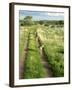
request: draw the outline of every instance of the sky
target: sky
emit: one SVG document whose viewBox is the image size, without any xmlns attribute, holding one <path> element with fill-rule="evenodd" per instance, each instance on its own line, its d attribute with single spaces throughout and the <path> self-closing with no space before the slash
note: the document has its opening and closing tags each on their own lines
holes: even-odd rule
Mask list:
<svg viewBox="0 0 72 90">
<path fill-rule="evenodd" d="M 51 12 L 37 11 L 30 11 L 20 10 L 19 12 L 20 20 L 24 19 L 24 17 L 28 16 L 32 16 L 34 21 L 43 20 L 64 20 L 64 13 L 62 12 Z"/>
</svg>

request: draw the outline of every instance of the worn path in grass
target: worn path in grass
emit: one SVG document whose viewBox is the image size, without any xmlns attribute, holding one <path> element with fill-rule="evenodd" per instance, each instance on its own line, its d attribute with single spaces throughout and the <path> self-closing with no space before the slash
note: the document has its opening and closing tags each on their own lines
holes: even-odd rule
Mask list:
<svg viewBox="0 0 72 90">
<path fill-rule="evenodd" d="M 23 79 L 24 75 L 23 77 L 24 67 L 24 63 L 26 56 L 28 52 L 27 50 L 24 50 L 23 54 L 19 61 L 19 78 L 22 79 Z M 26 40 L 25 44 L 24 48 L 25 47 L 24 49 L 28 47 L 27 46 L 28 42 Z"/>
<path fill-rule="evenodd" d="M 45 77 L 52 77 L 52 75 L 53 77 L 52 72 L 48 64 L 47 59 L 44 54 L 43 50 L 43 46 L 40 46 L 37 38 L 37 42 L 38 46 L 41 59 L 41 62 L 44 68 L 45 74 L 44 78 Z"/>
<path fill-rule="evenodd" d="M 37 36 L 36 40 L 39 51 L 42 65 L 43 65 L 43 68 L 45 73 L 44 77 L 46 78 L 47 77 L 52 77 L 52 73 L 50 69 L 47 61 L 43 51 L 43 47 L 39 45 L 38 38 Z M 25 58 L 27 55 L 28 51 L 24 51 L 22 58 L 20 58 L 20 70 L 19 68 L 20 72 L 19 70 L 20 76 L 19 78 L 22 79 L 25 77 L 23 76 L 24 70 L 24 64 Z M 27 42 L 26 42 L 24 47 L 27 48 L 28 46 L 27 47 L 28 39 Z M 39 46 L 40 46 L 40 47 L 39 48 Z"/>
<path fill-rule="evenodd" d="M 23 54 L 22 55 L 19 59 L 20 59 L 19 62 L 19 78 L 22 79 L 25 77 L 23 76 L 24 70 L 24 65 L 25 59 L 27 55 L 28 51 L 28 45 L 29 33 L 27 39 L 24 43 L 25 43 L 24 46 Z"/>
</svg>

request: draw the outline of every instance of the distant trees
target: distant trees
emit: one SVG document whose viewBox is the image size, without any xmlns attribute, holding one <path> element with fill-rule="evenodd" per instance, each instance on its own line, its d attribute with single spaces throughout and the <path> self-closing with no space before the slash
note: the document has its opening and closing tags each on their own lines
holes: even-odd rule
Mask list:
<svg viewBox="0 0 72 90">
<path fill-rule="evenodd" d="M 19 21 L 21 26 L 27 26 L 28 25 L 29 26 L 34 24 L 34 22 L 32 20 L 32 16 L 26 16 L 24 19 Z"/>
<path fill-rule="evenodd" d="M 45 24 L 44 23 L 44 21 L 41 20 L 37 22 L 40 24 L 41 25 Z"/>
<path fill-rule="evenodd" d="M 24 23 L 24 25 L 33 25 L 32 16 L 26 16 L 23 21 Z"/>
<path fill-rule="evenodd" d="M 47 26 L 52 25 L 64 25 L 64 21 L 62 20 L 56 21 L 58 20 L 45 20 L 33 21 L 33 20 L 32 16 L 27 16 L 22 20 L 20 20 L 20 25 L 23 26 L 24 26 L 37 25 L 38 24 Z"/>
<path fill-rule="evenodd" d="M 64 23 L 61 19 L 59 22 L 60 25 L 63 25 Z"/>
</svg>

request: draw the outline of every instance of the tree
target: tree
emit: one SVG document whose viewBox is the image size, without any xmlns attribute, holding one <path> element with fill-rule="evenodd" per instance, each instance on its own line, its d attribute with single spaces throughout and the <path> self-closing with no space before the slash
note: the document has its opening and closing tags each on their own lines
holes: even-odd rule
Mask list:
<svg viewBox="0 0 72 90">
<path fill-rule="evenodd" d="M 64 23 L 64 21 L 60 20 L 59 23 L 61 25 L 65 24 Z"/>
<path fill-rule="evenodd" d="M 40 20 L 39 23 L 40 25 L 44 24 L 44 21 Z"/>
<path fill-rule="evenodd" d="M 32 25 L 33 24 L 32 17 L 33 16 L 26 16 L 24 19 L 24 25 Z"/>
</svg>

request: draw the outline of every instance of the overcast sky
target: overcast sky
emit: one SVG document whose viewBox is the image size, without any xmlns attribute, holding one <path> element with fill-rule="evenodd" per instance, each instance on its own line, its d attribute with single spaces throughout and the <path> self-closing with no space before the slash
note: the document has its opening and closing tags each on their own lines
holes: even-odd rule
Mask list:
<svg viewBox="0 0 72 90">
<path fill-rule="evenodd" d="M 33 20 L 64 20 L 64 13 L 62 12 L 58 13 L 60 12 L 50 12 L 36 11 L 29 11 L 21 10 L 19 11 L 20 21 L 22 18 L 23 20 L 25 16 L 32 16 L 33 18 Z"/>
</svg>

